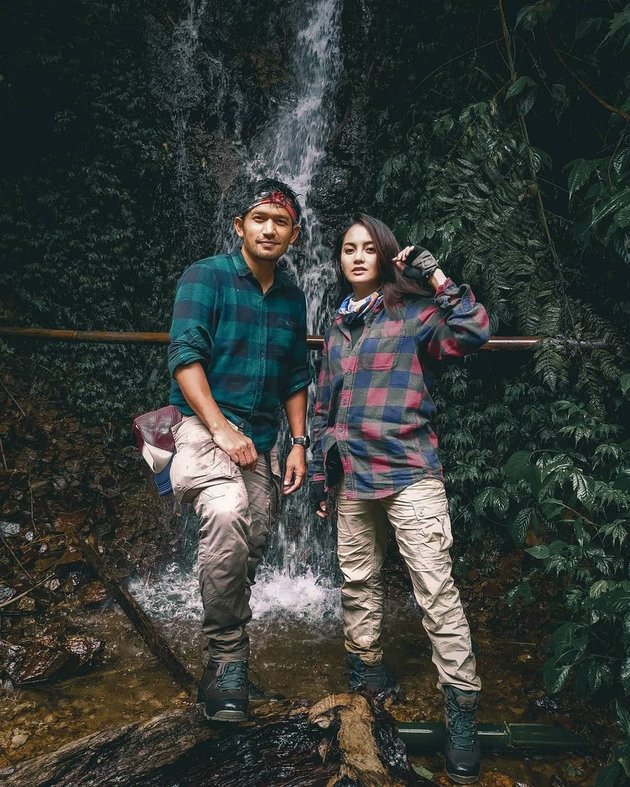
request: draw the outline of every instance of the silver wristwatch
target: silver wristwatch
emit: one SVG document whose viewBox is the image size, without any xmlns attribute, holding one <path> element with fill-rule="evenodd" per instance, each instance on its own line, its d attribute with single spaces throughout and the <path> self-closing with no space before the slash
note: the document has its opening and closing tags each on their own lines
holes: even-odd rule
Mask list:
<svg viewBox="0 0 630 787">
<path fill-rule="evenodd" d="M 306 435 L 291 437 L 290 440 L 292 446 L 298 445 L 302 446 L 307 449 L 309 448 L 310 444 L 310 437 Z"/>
</svg>

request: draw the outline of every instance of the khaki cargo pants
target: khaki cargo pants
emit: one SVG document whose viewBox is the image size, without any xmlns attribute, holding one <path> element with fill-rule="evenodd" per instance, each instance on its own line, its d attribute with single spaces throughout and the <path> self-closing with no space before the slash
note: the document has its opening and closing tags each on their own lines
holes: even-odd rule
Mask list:
<svg viewBox="0 0 630 787">
<path fill-rule="evenodd" d="M 381 575 L 388 539 L 388 520 L 393 528 L 400 552 L 409 570 L 415 598 L 422 611 L 422 623 L 430 638 L 432 646 L 432 659 L 438 670 L 438 687 L 447 684 L 463 690 L 479 690 L 482 682 L 476 675 L 476 662 L 472 652 L 469 627 L 451 573 L 452 565 L 449 550 L 452 544 L 451 527 L 443 481 L 430 478 L 420 481 L 389 497 L 375 500 L 348 500 L 342 482 L 338 497 L 338 554 L 340 566 L 345 580 L 342 589 L 343 622 L 346 651 L 357 655 L 367 664 L 378 664 L 384 658 L 380 640 L 383 615 L 383 581 Z"/>
<path fill-rule="evenodd" d="M 275 449 L 259 456 L 255 471 L 243 471 L 233 463 L 226 453 L 216 446 L 209 431 L 197 416 L 186 417 L 172 428 L 177 450 L 172 463 L 170 473 L 174 494 L 179 501 L 192 504 L 200 522 L 199 531 L 198 570 L 204 613 L 202 628 L 205 638 L 205 660 L 226 661 L 246 660 L 249 656 L 249 639 L 245 628 L 252 616 L 249 600 L 256 569 L 263 555 L 271 527 L 277 516 L 280 497 L 280 469 Z"/>
</svg>

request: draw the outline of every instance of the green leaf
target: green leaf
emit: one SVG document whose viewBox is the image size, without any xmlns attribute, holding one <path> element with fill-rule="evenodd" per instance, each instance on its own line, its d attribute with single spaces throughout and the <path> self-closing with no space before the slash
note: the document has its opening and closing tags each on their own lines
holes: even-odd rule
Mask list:
<svg viewBox="0 0 630 787">
<path fill-rule="evenodd" d="M 487 102 L 478 102 L 465 107 L 458 117 L 460 123 L 468 123 L 477 118 L 481 117 L 487 113 L 489 108 Z"/>
<path fill-rule="evenodd" d="M 630 372 L 621 376 L 620 380 L 620 384 L 621 388 L 623 394 L 626 395 L 630 394 Z"/>
<path fill-rule="evenodd" d="M 627 588 L 622 585 L 607 593 L 603 594 L 593 602 L 593 608 L 605 614 L 614 615 L 626 615 L 630 610 L 630 587 Z"/>
<path fill-rule="evenodd" d="M 594 168 L 593 162 L 582 159 L 579 159 L 574 161 L 570 162 L 571 169 L 568 176 L 569 198 L 570 202 L 578 190 L 587 183 Z"/>
<path fill-rule="evenodd" d="M 531 146 L 536 171 L 542 168 L 551 172 L 553 165 L 552 157 L 544 150 Z"/>
<path fill-rule="evenodd" d="M 601 202 L 598 207 L 596 202 L 595 206 L 594 204 L 591 222 L 591 226 L 595 226 L 613 211 L 624 209 L 630 206 L 630 187 L 616 194 L 602 205 Z"/>
<path fill-rule="evenodd" d="M 586 476 L 580 471 L 576 469 L 571 474 L 571 480 L 574 492 L 581 503 L 589 508 L 592 506 L 594 499 L 594 483 L 593 479 Z"/>
<path fill-rule="evenodd" d="M 530 89 L 537 88 L 537 84 L 534 80 L 527 76 L 522 76 L 512 83 L 506 94 L 506 98 L 511 98 L 517 96 L 526 89 Z"/>
<path fill-rule="evenodd" d="M 630 25 L 630 3 L 620 12 L 614 14 L 607 34 L 603 39 L 602 43 L 614 36 L 618 31 L 627 26 Z"/>
<path fill-rule="evenodd" d="M 617 722 L 626 738 L 630 738 L 630 711 L 626 710 L 618 701 L 615 706 L 617 718 Z"/>
<path fill-rule="evenodd" d="M 510 523 L 509 530 L 511 536 L 515 544 L 519 546 L 523 544 L 531 525 L 533 510 L 532 508 L 527 508 L 519 512 Z"/>
<path fill-rule="evenodd" d="M 476 510 L 481 513 L 486 512 L 488 508 L 492 508 L 493 512 L 501 519 L 505 516 L 509 507 L 509 499 L 507 493 L 502 489 L 494 487 L 486 487 L 475 497 L 474 504 Z"/>
<path fill-rule="evenodd" d="M 598 31 L 605 22 L 602 18 L 584 18 L 579 21 L 576 27 L 575 38 L 576 42 L 590 33 Z"/>
<path fill-rule="evenodd" d="M 603 686 L 610 685 L 612 679 L 612 675 L 608 665 L 600 661 L 592 660 L 588 665 L 587 682 L 588 688 L 590 692 L 595 692 Z"/>
<path fill-rule="evenodd" d="M 549 20 L 558 4 L 558 0 L 539 0 L 539 2 L 525 6 L 518 12 L 515 27 L 517 27 L 521 24 L 527 31 L 532 31 L 539 22 L 545 22 Z"/>
<path fill-rule="evenodd" d="M 421 765 L 412 763 L 412 767 L 415 773 L 416 773 L 423 778 L 427 780 L 433 780 L 433 773 L 428 770 Z"/>
<path fill-rule="evenodd" d="M 626 163 L 630 162 L 630 149 L 626 147 L 621 149 L 618 153 L 614 155 L 612 159 L 612 163 L 613 169 L 617 175 L 621 176 L 623 170 Z"/>
<path fill-rule="evenodd" d="M 560 667 L 556 667 L 553 660 L 548 660 L 543 667 L 543 677 L 546 689 L 549 693 L 554 694 L 559 692 L 564 687 L 573 667 L 571 665 Z"/>
<path fill-rule="evenodd" d="M 530 460 L 531 456 L 530 452 L 521 450 L 513 453 L 508 459 L 504 467 L 504 471 L 509 480 L 515 482 L 522 480 L 530 481 L 532 477 L 534 469 Z"/>
<path fill-rule="evenodd" d="M 526 115 L 530 110 L 535 102 L 536 96 L 536 92 L 537 91 L 533 90 L 526 93 L 519 97 L 517 104 L 518 109 L 522 115 Z"/>
<path fill-rule="evenodd" d="M 620 228 L 624 229 L 630 226 L 630 206 L 622 208 L 615 213 L 614 220 L 614 224 Z"/>
<path fill-rule="evenodd" d="M 531 584 L 528 578 L 524 578 L 515 586 L 508 591 L 506 595 L 506 600 L 509 606 L 513 606 L 516 601 L 520 600 L 525 604 L 530 604 L 534 599 L 534 595 L 532 591 Z"/>
<path fill-rule="evenodd" d="M 541 544 L 523 550 L 534 557 L 534 558 L 544 560 L 550 556 L 550 551 L 548 546 Z"/>
<path fill-rule="evenodd" d="M 525 29 L 531 31 L 538 21 L 538 16 L 535 10 L 534 4 L 525 6 L 519 10 L 516 19 L 515 28 L 522 24 Z"/>
<path fill-rule="evenodd" d="M 591 598 L 596 598 L 608 591 L 609 587 L 609 582 L 606 580 L 599 580 L 592 584 L 588 591 Z"/>
<path fill-rule="evenodd" d="M 436 120 L 433 126 L 433 132 L 440 137 L 446 137 L 452 130 L 454 128 L 455 122 L 450 114 L 444 114 Z"/>
<path fill-rule="evenodd" d="M 620 677 L 623 688 L 626 695 L 630 695 L 630 655 L 627 655 L 621 664 L 620 671 Z"/>
</svg>

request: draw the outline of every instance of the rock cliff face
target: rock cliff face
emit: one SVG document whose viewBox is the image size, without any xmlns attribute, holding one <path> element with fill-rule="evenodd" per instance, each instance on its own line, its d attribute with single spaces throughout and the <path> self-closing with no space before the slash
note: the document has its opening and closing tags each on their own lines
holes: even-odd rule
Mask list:
<svg viewBox="0 0 630 787">
<path fill-rule="evenodd" d="M 326 127 L 317 142 L 316 160 L 309 175 L 307 198 L 322 228 L 326 242 L 356 207 L 373 203 L 376 156 L 373 119 L 380 110 L 370 99 L 375 70 L 381 75 L 380 53 L 387 50 L 387 40 L 381 35 L 374 37 L 374 28 L 380 24 L 376 0 L 324 0 L 308 5 L 282 0 L 269 3 L 236 3 L 231 6 L 202 0 L 191 0 L 168 13 L 166 21 L 153 18 L 147 28 L 152 77 L 150 88 L 163 114 L 166 131 L 171 138 L 169 150 L 174 196 L 189 227 L 191 252 L 218 245 L 223 239 L 217 225 L 223 196 L 239 175 L 252 177 L 252 170 L 287 173 L 287 158 L 297 155 L 288 139 L 284 159 L 282 153 L 282 118 L 292 111 L 305 114 L 297 134 L 309 135 L 314 124 L 325 116 Z M 300 98 L 308 81 L 322 93 L 320 108 L 309 117 L 308 110 L 318 98 L 311 95 L 300 105 Z M 274 152 L 269 150 L 269 135 L 279 138 Z M 310 45 L 316 54 L 303 56 Z M 322 20 L 312 22 L 322 8 Z"/>
</svg>

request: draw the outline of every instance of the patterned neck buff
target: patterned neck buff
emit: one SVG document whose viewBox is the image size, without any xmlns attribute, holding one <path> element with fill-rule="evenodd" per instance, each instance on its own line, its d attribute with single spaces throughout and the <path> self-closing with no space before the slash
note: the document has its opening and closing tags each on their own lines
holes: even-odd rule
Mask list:
<svg viewBox="0 0 630 787">
<path fill-rule="evenodd" d="M 351 294 L 347 296 L 339 308 L 338 313 L 342 318 L 346 325 L 356 324 L 364 321 L 367 315 L 383 301 L 383 293 L 376 291 L 370 295 L 357 301 L 354 300 Z"/>
</svg>

